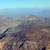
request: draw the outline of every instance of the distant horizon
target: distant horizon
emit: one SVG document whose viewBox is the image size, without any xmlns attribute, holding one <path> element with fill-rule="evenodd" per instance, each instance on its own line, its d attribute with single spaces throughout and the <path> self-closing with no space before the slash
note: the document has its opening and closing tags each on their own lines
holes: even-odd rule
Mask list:
<svg viewBox="0 0 50 50">
<path fill-rule="evenodd" d="M 50 9 L 49 8 L 43 9 L 39 9 L 41 8 L 37 9 L 39 8 L 7 8 L 9 9 L 4 9 L 0 10 L 0 16 L 7 16 L 12 17 L 25 16 L 30 16 L 31 15 L 40 16 L 44 17 L 42 16 L 46 17 L 49 17 L 50 15 Z"/>
<path fill-rule="evenodd" d="M 0 10 L 3 9 L 50 9 L 50 7 L 43 8 L 41 7 L 29 7 L 31 8 L 27 7 L 25 7 L 21 8 L 23 7 L 20 7 L 16 8 L 0 8 Z"/>
</svg>

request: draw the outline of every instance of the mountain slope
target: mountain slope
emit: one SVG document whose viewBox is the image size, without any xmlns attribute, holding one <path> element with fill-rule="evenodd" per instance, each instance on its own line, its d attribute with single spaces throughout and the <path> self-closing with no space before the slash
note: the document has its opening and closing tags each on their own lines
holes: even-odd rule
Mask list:
<svg viewBox="0 0 50 50">
<path fill-rule="evenodd" d="M 13 48 L 14 50 L 19 49 L 20 50 L 20 49 L 23 50 L 23 47 L 24 47 L 24 50 L 27 49 L 31 50 L 31 49 L 36 49 L 36 46 L 37 46 L 37 49 L 40 49 L 43 48 L 45 46 L 46 47 L 48 43 L 48 41 L 50 41 L 50 25 L 49 25 L 50 23 L 49 24 L 47 24 L 49 22 L 47 17 L 47 20 L 45 20 L 46 18 L 36 17 L 36 16 L 30 16 L 30 17 L 26 17 L 21 24 L 15 27 L 8 28 L 5 32 L 2 32 L 5 33 L 6 36 L 5 37 L 3 37 L 3 39 L 0 40 L 0 41 L 3 41 L 3 39 L 5 40 L 7 38 L 8 39 L 9 36 L 9 39 L 11 39 L 12 40 L 6 43 L 6 45 L 4 46 L 5 49 L 7 49 L 5 48 L 8 45 L 8 43 L 11 43 L 11 41 L 12 41 L 13 44 L 14 44 L 15 41 L 15 47 L 14 47 L 14 45 L 11 44 L 14 48 Z M 28 46 L 28 48 L 27 47 L 25 48 L 25 45 L 27 45 Z M 31 45 L 31 48 L 30 48 L 30 45 Z M 18 47 L 15 49 L 15 47 Z M 35 47 L 33 47 L 35 45 Z M 10 45 L 10 44 L 9 44 Z"/>
<path fill-rule="evenodd" d="M 21 23 L 21 20 L 12 19 L 14 18 L 12 17 L 0 16 L 0 32 L 2 32 L 6 30 L 6 29 L 10 27 L 14 27 Z"/>
</svg>

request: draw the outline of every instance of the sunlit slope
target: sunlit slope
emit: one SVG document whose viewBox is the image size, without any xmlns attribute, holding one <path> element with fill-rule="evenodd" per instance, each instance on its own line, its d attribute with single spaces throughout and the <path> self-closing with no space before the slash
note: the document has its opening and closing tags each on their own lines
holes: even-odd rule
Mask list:
<svg viewBox="0 0 50 50">
<path fill-rule="evenodd" d="M 2 39 L 0 40 L 0 44 L 3 44 L 3 43 L 1 43 L 1 41 L 4 42 L 5 41 L 6 45 L 4 46 L 4 49 L 8 49 L 8 48 L 5 48 L 7 46 L 11 44 L 12 47 L 13 47 L 12 50 L 14 49 L 14 50 L 20 50 L 20 49 L 23 50 L 24 47 L 24 50 L 28 50 L 29 49 L 29 50 L 33 50 L 33 49 L 35 50 L 35 49 L 40 49 L 43 48 L 45 46 L 48 49 L 48 46 L 50 46 L 48 45 L 50 41 L 50 23 L 48 19 L 50 19 L 50 18 L 41 18 L 42 17 L 30 16 L 30 17 L 26 17 L 26 18 L 24 18 L 24 20 L 22 19 L 22 23 L 20 23 L 21 24 L 15 27 L 11 27 L 7 29 L 3 33 L 5 33 L 5 36 L 4 37 L 2 37 Z M 7 40 L 4 39 L 8 39 L 8 36 L 11 41 L 8 40 L 8 42 L 6 42 Z M 11 41 L 12 41 L 12 44 L 11 44 Z M 3 48 L 3 47 L 0 47 L 0 48 Z M 12 45 L 12 44 L 14 44 Z M 16 47 L 18 47 L 16 48 Z M 46 20 L 47 19 L 47 20 Z M 10 44 L 9 44 L 10 43 Z M 3 45 L 2 45 L 3 46 Z"/>
<path fill-rule="evenodd" d="M 12 27 L 14 27 L 20 24 L 21 22 L 21 20 L 17 19 L 18 20 L 14 19 L 12 18 L 14 17 L 12 17 L 0 16 L 0 32 L 4 32 L 7 28 Z"/>
</svg>

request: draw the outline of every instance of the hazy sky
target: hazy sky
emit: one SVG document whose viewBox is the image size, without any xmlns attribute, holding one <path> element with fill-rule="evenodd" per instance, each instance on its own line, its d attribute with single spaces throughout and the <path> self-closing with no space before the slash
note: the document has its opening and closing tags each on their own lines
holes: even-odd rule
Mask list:
<svg viewBox="0 0 50 50">
<path fill-rule="evenodd" d="M 9 8 L 50 8 L 50 0 L 0 0 L 0 9 Z"/>
</svg>

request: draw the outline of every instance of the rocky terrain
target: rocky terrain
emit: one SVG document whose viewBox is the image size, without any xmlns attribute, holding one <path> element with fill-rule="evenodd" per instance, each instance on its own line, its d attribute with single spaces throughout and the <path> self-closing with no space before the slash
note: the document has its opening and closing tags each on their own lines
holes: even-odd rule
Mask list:
<svg viewBox="0 0 50 50">
<path fill-rule="evenodd" d="M 41 18 L 43 17 L 33 16 L 28 16 L 30 17 L 25 17 L 23 21 L 22 19 L 22 22 L 20 24 L 15 27 L 10 27 L 3 32 L 0 36 L 0 50 L 42 50 L 42 48 L 46 48 L 46 50 L 48 50 L 49 49 L 50 50 L 50 46 L 50 45 L 47 44 L 50 44 L 50 21 L 49 23 L 50 19 L 50 18 L 43 18 L 45 17 Z M 48 48 L 48 46 L 49 46 L 49 47 Z"/>
<path fill-rule="evenodd" d="M 14 27 L 20 24 L 21 22 L 19 19 L 17 20 L 12 17 L 2 16 L 0 16 L 0 33 L 5 31 L 6 29 L 10 27 Z"/>
</svg>

